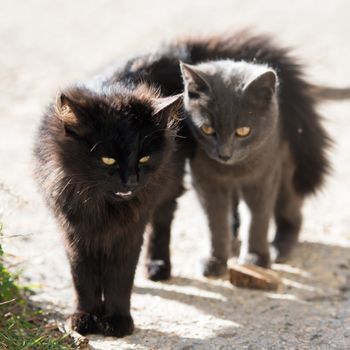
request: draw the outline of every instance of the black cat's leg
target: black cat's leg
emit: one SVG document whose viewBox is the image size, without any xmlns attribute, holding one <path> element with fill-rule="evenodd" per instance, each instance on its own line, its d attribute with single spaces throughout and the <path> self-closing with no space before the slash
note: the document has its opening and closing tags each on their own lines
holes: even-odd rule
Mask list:
<svg viewBox="0 0 350 350">
<path fill-rule="evenodd" d="M 171 225 L 176 207 L 176 199 L 174 198 L 160 204 L 154 211 L 152 222 L 152 230 L 148 236 L 147 245 L 147 255 L 146 268 L 148 278 L 154 281 L 166 280 L 170 278 L 171 271 L 170 252 L 170 239 Z"/>
<path fill-rule="evenodd" d="M 236 240 L 237 239 L 239 235 L 240 219 L 240 215 L 238 209 L 238 200 L 237 202 L 233 202 L 233 217 L 232 228 L 233 236 Z"/>
<path fill-rule="evenodd" d="M 171 225 L 177 205 L 177 198 L 183 193 L 184 189 L 182 184 L 183 180 L 185 161 L 185 153 L 179 151 L 175 160 L 174 158 L 174 167 L 173 178 L 169 185 L 166 197 L 157 205 L 153 212 L 151 224 L 151 230 L 147 238 L 146 274 L 150 280 L 157 281 L 166 280 L 170 278 L 171 274 L 170 247 Z"/>
<path fill-rule="evenodd" d="M 240 220 L 240 216 L 238 208 L 239 200 L 238 195 L 235 190 L 234 192 L 232 202 L 232 210 L 233 214 L 232 221 L 232 231 L 233 235 L 232 244 L 232 252 L 233 256 L 238 256 L 240 247 L 239 234 Z"/>
<path fill-rule="evenodd" d="M 102 297 L 99 260 L 95 256 L 87 254 L 83 252 L 75 252 L 73 256 L 68 253 L 75 292 L 76 304 L 76 309 L 70 318 L 71 328 L 81 334 L 91 334 L 99 332 L 98 319 L 102 311 Z"/>
<path fill-rule="evenodd" d="M 296 193 L 293 186 L 291 176 L 283 176 L 283 177 L 275 208 L 275 212 L 276 232 L 274 240 L 272 244 L 272 251 L 273 259 L 277 262 L 284 262 L 290 255 L 297 242 L 302 222 L 302 217 L 301 208 L 303 200 L 301 196 Z"/>
<path fill-rule="evenodd" d="M 101 320 L 102 333 L 107 336 L 123 337 L 132 333 L 134 329 L 134 324 L 130 312 L 130 301 L 136 267 L 142 243 L 142 232 L 138 233 L 136 238 L 136 232 L 130 232 L 129 237 L 124 237 L 113 247 L 111 252 L 105 259 L 103 263 L 103 282 L 104 304 L 104 314 Z"/>
<path fill-rule="evenodd" d="M 268 229 L 270 220 L 272 216 L 275 205 L 277 193 L 279 187 L 280 175 L 278 170 L 270 174 L 266 180 L 262 179 L 259 184 L 243 188 L 242 193 L 251 214 L 251 220 L 247 239 L 243 240 L 239 260 L 242 263 L 253 264 L 265 267 L 269 267 L 271 262 L 270 255 L 270 251 L 268 239 Z"/>
</svg>

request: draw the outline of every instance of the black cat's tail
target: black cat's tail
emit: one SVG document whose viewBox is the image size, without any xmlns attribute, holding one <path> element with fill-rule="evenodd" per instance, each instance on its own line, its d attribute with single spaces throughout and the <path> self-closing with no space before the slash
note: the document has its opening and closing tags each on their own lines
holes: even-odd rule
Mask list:
<svg viewBox="0 0 350 350">
<path fill-rule="evenodd" d="M 295 190 L 303 196 L 314 193 L 323 184 L 325 176 L 330 172 L 330 165 L 327 155 L 327 151 L 331 145 L 331 141 L 322 125 L 322 119 L 317 110 L 317 104 L 323 100 L 328 99 L 350 98 L 350 89 L 338 89 L 318 87 L 309 83 L 304 77 L 304 68 L 292 54 L 289 49 L 279 46 L 268 36 L 251 34 L 250 30 L 201 40 L 195 39 L 184 41 L 191 63 L 220 59 L 231 59 L 266 64 L 275 69 L 279 77 L 280 84 L 279 89 L 280 112 L 282 121 L 283 132 L 289 144 L 296 167 L 294 178 Z"/>
<path fill-rule="evenodd" d="M 294 177 L 294 183 L 296 191 L 302 195 L 314 194 L 318 188 L 322 186 L 326 175 L 330 172 L 330 164 L 327 155 L 327 151 L 331 145 L 331 140 L 322 125 L 322 117 L 316 112 L 317 102 L 321 99 L 326 99 L 317 92 L 295 72 L 297 74 L 291 79 L 289 87 L 287 78 L 284 82 L 287 86 L 281 88 L 281 107 L 282 125 L 286 136 L 289 142 L 291 150 L 296 166 Z"/>
<path fill-rule="evenodd" d="M 313 85 L 311 88 L 314 95 L 316 97 L 321 100 L 341 100 L 350 99 L 350 87 L 344 87 L 342 88 L 325 86 L 317 85 Z"/>
<path fill-rule="evenodd" d="M 304 76 L 304 66 L 297 61 L 290 53 L 287 49 L 279 48 L 271 44 L 270 50 L 274 52 L 270 57 L 266 54 L 266 58 L 271 59 L 272 66 L 277 70 L 280 80 L 279 92 L 280 110 L 283 132 L 289 144 L 292 156 L 294 160 L 296 167 L 294 175 L 294 186 L 296 191 L 303 196 L 315 193 L 323 185 L 326 175 L 329 174 L 331 168 L 327 153 L 332 144 L 331 140 L 322 124 L 322 116 L 317 112 L 318 103 L 331 97 L 329 93 L 332 89 L 321 88 L 309 83 Z"/>
<path fill-rule="evenodd" d="M 296 167 L 294 182 L 296 191 L 302 195 L 314 193 L 323 184 L 325 176 L 330 171 L 330 166 L 327 156 L 327 151 L 332 143 L 321 123 L 321 118 L 316 109 L 318 102 L 326 99 L 347 98 L 345 92 L 323 89 L 307 82 L 304 76 L 304 68 L 292 54 L 289 49 L 279 46 L 268 36 L 250 34 L 250 31 L 242 31 L 237 33 L 211 37 L 193 38 L 185 38 L 170 45 L 165 45 L 158 54 L 144 57 L 130 63 L 131 68 L 126 76 L 127 79 L 142 76 L 144 80 L 148 79 L 154 84 L 162 88 L 162 93 L 166 95 L 182 93 L 183 87 L 178 60 L 192 64 L 221 59 L 242 60 L 257 63 L 266 64 L 275 69 L 279 77 L 280 84 L 279 91 L 280 110 L 284 135 L 289 144 Z"/>
</svg>

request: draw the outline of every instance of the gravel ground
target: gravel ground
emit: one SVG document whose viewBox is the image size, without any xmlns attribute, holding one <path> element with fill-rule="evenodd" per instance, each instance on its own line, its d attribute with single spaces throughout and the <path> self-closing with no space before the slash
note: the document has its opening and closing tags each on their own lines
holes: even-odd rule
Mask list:
<svg viewBox="0 0 350 350">
<path fill-rule="evenodd" d="M 37 193 L 30 174 L 33 136 L 41 113 L 45 105 L 55 94 L 58 88 L 91 75 L 107 64 L 156 46 L 162 40 L 185 34 L 221 32 L 246 26 L 275 35 L 282 44 L 296 47 L 296 52 L 307 65 L 307 73 L 313 81 L 341 86 L 350 84 L 350 43 L 348 37 L 350 30 L 350 1 L 312 1 L 294 2 L 266 1 L 210 0 L 192 1 L 90 1 L 0 0 L 0 221 L 4 223 L 6 249 L 17 256 L 15 262 L 23 267 L 25 279 L 37 287 L 36 300 L 62 315 L 70 311 L 72 291 L 69 271 L 56 226 Z M 140 265 L 132 298 L 132 312 L 137 326 L 133 335 L 120 340 L 95 336 L 89 342 L 96 349 L 350 349 L 350 217 L 348 212 L 350 205 L 350 140 L 349 101 L 320 105 L 327 129 L 336 142 L 331 153 L 334 169 L 323 192 L 307 201 L 304 210 L 305 218 L 300 243 L 293 258 L 285 265 L 273 265 L 274 269 L 283 277 L 284 285 L 277 293 L 270 293 L 234 288 L 224 279 L 204 279 L 198 272 L 198 261 L 207 253 L 207 223 L 187 179 L 188 192 L 181 198 L 174 226 L 172 243 L 173 277 L 168 283 L 154 283 L 145 279 Z"/>
</svg>

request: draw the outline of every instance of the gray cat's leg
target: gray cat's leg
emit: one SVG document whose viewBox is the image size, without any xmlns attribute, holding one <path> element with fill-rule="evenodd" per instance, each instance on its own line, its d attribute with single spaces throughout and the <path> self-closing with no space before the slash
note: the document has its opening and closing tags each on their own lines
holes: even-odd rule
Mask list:
<svg viewBox="0 0 350 350">
<path fill-rule="evenodd" d="M 203 260 L 203 276 L 219 276 L 225 273 L 227 269 L 227 259 L 231 256 L 232 238 L 232 232 L 229 224 L 230 206 L 229 195 L 225 189 L 216 189 L 207 193 L 211 194 L 210 198 L 205 198 L 202 202 L 207 214 L 210 232 L 210 257 Z"/>
<path fill-rule="evenodd" d="M 302 222 L 301 205 L 302 207 L 302 197 L 295 192 L 293 186 L 291 177 L 287 176 L 283 176 L 281 186 L 279 191 L 275 208 L 276 234 L 273 243 L 273 257 L 276 262 L 284 262 L 290 255 L 298 240 L 299 233 Z"/>
<path fill-rule="evenodd" d="M 270 219 L 272 216 L 277 194 L 279 178 L 278 174 L 272 174 L 267 181 L 260 181 L 259 185 L 251 186 L 243 189 L 242 193 L 251 214 L 251 220 L 247 239 L 243 240 L 241 248 L 241 253 L 239 259 L 241 263 L 253 264 L 265 267 L 270 267 L 270 252 L 268 238 L 268 230 Z"/>
<path fill-rule="evenodd" d="M 232 242 L 232 254 L 233 256 L 237 256 L 239 255 L 240 245 L 239 235 L 240 219 L 240 215 L 238 210 L 239 198 L 238 194 L 235 190 L 232 197 L 232 231 L 233 235 Z"/>
<path fill-rule="evenodd" d="M 232 231 L 229 222 L 229 215 L 232 215 L 230 201 L 231 201 L 229 189 L 222 186 L 216 183 L 200 176 L 200 174 L 193 174 L 194 186 L 197 191 L 200 201 L 206 213 L 208 220 L 210 232 L 210 239 L 211 243 L 210 250 L 210 257 L 203 260 L 203 276 L 219 276 L 225 273 L 227 268 L 227 260 L 230 256 L 231 250 L 231 245 Z"/>
</svg>

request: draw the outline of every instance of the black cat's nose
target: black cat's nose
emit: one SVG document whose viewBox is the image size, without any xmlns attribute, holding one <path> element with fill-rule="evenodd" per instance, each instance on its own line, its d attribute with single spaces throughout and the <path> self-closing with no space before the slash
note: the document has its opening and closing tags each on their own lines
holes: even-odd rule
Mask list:
<svg viewBox="0 0 350 350">
<path fill-rule="evenodd" d="M 124 185 L 127 189 L 131 190 L 135 188 L 136 186 L 137 188 L 138 182 L 137 175 L 130 175 L 126 180 L 124 183 Z"/>
</svg>

